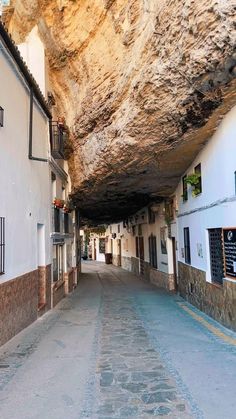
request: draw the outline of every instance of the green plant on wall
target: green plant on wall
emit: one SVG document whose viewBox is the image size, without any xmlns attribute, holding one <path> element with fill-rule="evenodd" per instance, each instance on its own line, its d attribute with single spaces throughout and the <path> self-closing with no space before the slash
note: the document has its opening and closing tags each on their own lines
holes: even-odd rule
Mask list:
<svg viewBox="0 0 236 419">
<path fill-rule="evenodd" d="M 201 174 L 199 173 L 192 173 L 185 178 L 185 182 L 190 185 L 191 185 L 192 189 L 192 196 L 194 197 L 200 194 L 201 192 Z"/>
</svg>

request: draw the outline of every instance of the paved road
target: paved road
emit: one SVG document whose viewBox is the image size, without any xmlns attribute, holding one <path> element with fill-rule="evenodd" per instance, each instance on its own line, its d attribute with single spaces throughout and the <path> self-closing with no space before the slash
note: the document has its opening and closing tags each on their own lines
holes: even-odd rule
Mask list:
<svg viewBox="0 0 236 419">
<path fill-rule="evenodd" d="M 176 296 L 170 295 L 142 281 L 126 271 L 99 263 L 87 262 L 79 285 L 74 293 L 60 303 L 55 310 L 47 314 L 0 349 L 0 419 L 75 419 L 90 418 L 94 419 L 133 418 L 141 419 L 154 417 L 175 418 L 236 419 L 236 335 L 210 319 Z"/>
</svg>

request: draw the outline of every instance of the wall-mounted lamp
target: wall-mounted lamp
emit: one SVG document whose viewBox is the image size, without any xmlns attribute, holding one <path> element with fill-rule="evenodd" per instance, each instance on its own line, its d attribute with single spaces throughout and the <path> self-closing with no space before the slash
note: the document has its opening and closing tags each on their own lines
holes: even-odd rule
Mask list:
<svg viewBox="0 0 236 419">
<path fill-rule="evenodd" d="M 4 121 L 4 110 L 0 105 L 0 127 L 3 127 Z"/>
</svg>

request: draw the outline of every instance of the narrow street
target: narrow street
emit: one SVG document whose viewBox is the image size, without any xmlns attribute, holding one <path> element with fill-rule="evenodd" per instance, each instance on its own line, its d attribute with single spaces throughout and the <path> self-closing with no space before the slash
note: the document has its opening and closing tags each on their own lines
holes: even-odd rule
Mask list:
<svg viewBox="0 0 236 419">
<path fill-rule="evenodd" d="M 76 291 L 67 298 L 61 301 L 54 310 L 48 313 L 18 335 L 0 349 L 0 419 L 71 419 L 90 418 L 94 419 L 167 417 L 178 418 L 235 419 L 236 402 L 233 396 L 236 372 L 236 335 L 221 326 L 188 304 L 178 296 L 169 294 L 139 279 L 132 274 L 113 266 L 95 262 L 84 262 L 81 280 Z"/>
</svg>

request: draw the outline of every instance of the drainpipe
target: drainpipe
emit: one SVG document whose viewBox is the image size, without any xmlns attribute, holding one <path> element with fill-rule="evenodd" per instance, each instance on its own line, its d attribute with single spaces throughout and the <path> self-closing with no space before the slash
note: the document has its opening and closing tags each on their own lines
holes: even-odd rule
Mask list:
<svg viewBox="0 0 236 419">
<path fill-rule="evenodd" d="M 29 147 L 28 158 L 31 160 L 43 162 L 48 162 L 48 159 L 36 157 L 35 158 L 32 154 L 32 150 L 33 132 L 33 113 L 34 95 L 32 87 L 30 90 L 30 102 L 29 121 Z"/>
</svg>

